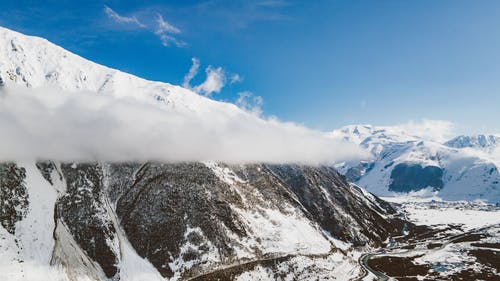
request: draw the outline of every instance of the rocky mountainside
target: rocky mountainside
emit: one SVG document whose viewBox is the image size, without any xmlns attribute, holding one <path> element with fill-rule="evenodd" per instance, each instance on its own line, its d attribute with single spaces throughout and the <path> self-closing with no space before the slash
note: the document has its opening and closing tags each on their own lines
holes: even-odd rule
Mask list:
<svg viewBox="0 0 500 281">
<path fill-rule="evenodd" d="M 322 166 L 253 164 L 240 165 L 211 162 L 184 162 L 180 163 L 136 162 L 131 163 L 34 161 L 27 160 L 0 163 L 0 270 L 3 280 L 117 280 L 238 279 L 245 280 L 286 278 L 306 281 L 312 277 L 345 280 L 360 274 L 357 248 L 376 247 L 388 242 L 390 236 L 398 236 L 411 225 L 400 219 L 390 205 L 349 182 L 333 168 Z M 112 97 L 132 97 L 161 109 L 191 114 L 222 112 L 224 116 L 233 116 L 240 111 L 235 105 L 214 101 L 185 89 L 165 83 L 149 81 L 90 62 L 40 38 L 26 36 L 0 27 L 0 87 L 6 91 L 17 86 L 24 89 L 55 88 L 70 92 L 88 91 Z"/>
<path fill-rule="evenodd" d="M 293 165 L 228 165 L 213 162 L 168 164 L 150 163 L 138 164 L 76 163 L 35 162 L 0 164 L 0 215 L 2 226 L 0 230 L 0 271 L 8 275 L 6 280 L 43 280 L 47 278 L 58 280 L 160 280 L 164 278 L 182 279 L 216 273 L 228 279 L 264 272 L 269 278 L 292 276 L 298 279 L 307 279 L 307 274 L 334 276 L 343 280 L 360 272 L 350 250 L 357 246 L 380 246 L 391 236 L 400 236 L 404 222 L 393 215 L 394 211 L 387 203 L 346 182 L 345 178 L 329 167 L 313 167 Z"/>
<path fill-rule="evenodd" d="M 377 127 L 365 125 L 347 126 L 333 133 L 355 143 L 371 152 L 371 157 L 355 163 L 342 163 L 337 166 L 349 179 L 377 195 L 388 196 L 410 193 L 427 196 L 432 195 L 449 200 L 474 200 L 478 199 L 493 203 L 500 203 L 500 177 L 499 136 L 493 135 L 459 136 L 448 141 L 441 141 L 428 137 L 415 135 L 412 131 L 397 127 Z"/>
</svg>

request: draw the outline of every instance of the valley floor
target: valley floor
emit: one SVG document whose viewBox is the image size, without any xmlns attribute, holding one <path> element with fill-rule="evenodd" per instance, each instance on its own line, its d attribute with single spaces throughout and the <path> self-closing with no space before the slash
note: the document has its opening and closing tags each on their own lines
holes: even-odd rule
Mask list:
<svg viewBox="0 0 500 281">
<path fill-rule="evenodd" d="M 359 261 L 366 271 L 365 275 L 362 280 L 492 280 L 500 280 L 500 207 L 484 204 L 480 202 L 450 202 L 427 199 L 403 198 L 382 198 L 396 204 L 409 220 L 418 225 L 427 225 L 431 228 L 419 230 L 413 237 L 405 237 L 395 238 L 387 248 L 377 250 L 362 256 Z"/>
</svg>

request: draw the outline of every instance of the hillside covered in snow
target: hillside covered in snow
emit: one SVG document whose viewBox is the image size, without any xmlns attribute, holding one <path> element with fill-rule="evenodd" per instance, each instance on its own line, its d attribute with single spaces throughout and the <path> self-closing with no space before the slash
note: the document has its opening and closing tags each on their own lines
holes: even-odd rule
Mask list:
<svg viewBox="0 0 500 281">
<path fill-rule="evenodd" d="M 369 191 L 382 196 L 395 196 L 409 194 L 420 196 L 434 196 L 447 200 L 481 200 L 491 203 L 500 203 L 500 175 L 499 171 L 500 163 L 500 136 L 494 135 L 459 136 L 451 139 L 444 138 L 440 133 L 443 129 L 431 129 L 441 124 L 432 124 L 433 121 L 427 121 L 429 126 L 416 128 L 411 126 L 380 127 L 367 125 L 361 125 L 347 126 L 332 133 L 337 136 L 357 144 L 371 153 L 371 157 L 358 162 L 345 162 L 337 166 L 350 180 Z"/>
<path fill-rule="evenodd" d="M 214 160 L 234 162 L 326 163 L 363 154 L 356 146 L 338 140 L 323 132 L 315 131 L 299 125 L 270 118 L 266 119 L 244 110 L 231 103 L 217 101 L 198 94 L 189 89 L 162 82 L 149 81 L 123 72 L 99 65 L 67 51 L 41 38 L 28 36 L 0 27 L 0 111 L 2 115 L 0 129 L 8 133 L 0 140 L 0 160 L 28 159 L 125 161 L 136 160 L 181 161 Z M 332 146 L 340 148 L 331 151 Z"/>
<path fill-rule="evenodd" d="M 393 236 L 400 235 L 405 223 L 388 203 L 351 184 L 331 166 L 308 165 L 320 159 L 333 161 L 347 158 L 361 151 L 356 146 L 294 124 L 262 119 L 231 104 L 212 100 L 186 89 L 165 83 L 149 81 L 93 63 L 39 38 L 26 36 L 0 27 L 0 128 L 2 135 L 0 142 L 0 264 L 1 280 L 148 280 L 209 279 L 272 280 L 277 278 L 308 280 L 312 276 L 345 280 L 362 274 L 358 263 L 359 249 L 382 246 Z M 303 164 L 272 164 L 268 162 L 299 162 Z"/>
</svg>

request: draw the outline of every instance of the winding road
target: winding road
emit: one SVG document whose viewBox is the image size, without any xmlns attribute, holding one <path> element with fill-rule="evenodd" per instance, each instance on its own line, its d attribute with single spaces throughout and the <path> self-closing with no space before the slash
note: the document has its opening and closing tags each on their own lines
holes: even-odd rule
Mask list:
<svg viewBox="0 0 500 281">
<path fill-rule="evenodd" d="M 368 265 L 368 261 L 374 257 L 383 256 L 397 256 L 402 254 L 406 255 L 416 251 L 410 249 L 404 252 L 399 252 L 395 253 L 392 251 L 404 249 L 402 247 L 415 246 L 422 243 L 418 242 L 416 243 L 408 244 L 401 246 L 393 247 L 372 252 L 364 254 L 358 259 L 358 261 L 362 269 L 363 273 L 362 275 L 354 280 L 361 281 L 365 279 L 370 273 L 374 275 L 379 281 L 386 281 L 392 278 L 384 273 L 373 269 Z M 500 224 L 495 224 L 487 226 L 473 229 L 457 235 L 452 236 L 445 242 L 439 247 L 426 250 L 429 251 L 436 251 L 440 250 L 444 248 L 451 243 L 474 233 L 482 232 L 490 228 L 496 227 L 500 227 Z"/>
</svg>

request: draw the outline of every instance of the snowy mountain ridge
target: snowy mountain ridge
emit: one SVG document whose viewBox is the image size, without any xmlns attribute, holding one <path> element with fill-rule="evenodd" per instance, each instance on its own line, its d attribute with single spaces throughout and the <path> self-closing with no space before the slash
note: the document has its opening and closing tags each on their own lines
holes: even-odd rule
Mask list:
<svg viewBox="0 0 500 281">
<path fill-rule="evenodd" d="M 264 118 L 228 102 L 217 101 L 198 94 L 189 89 L 161 82 L 150 81 L 94 63 L 69 52 L 41 38 L 28 36 L 0 27 L 0 75 L 3 85 L 0 94 L 0 109 L 5 117 L 0 120 L 0 129 L 10 132 L 0 146 L 0 158 L 8 160 L 27 159 L 47 159 L 63 161 L 150 161 L 194 161 L 215 160 L 225 162 L 253 162 L 325 164 L 340 158 L 352 158 L 364 153 L 357 146 L 334 139 L 325 132 L 316 131 L 292 122 L 284 122 L 274 118 Z M 333 146 L 343 149 L 328 150 Z"/>
<path fill-rule="evenodd" d="M 189 90 L 163 82 L 148 81 L 139 77 L 97 64 L 70 52 L 40 37 L 28 36 L 0 26 L 0 78 L 6 86 L 14 84 L 24 86 L 29 88 L 56 87 L 62 90 L 71 92 L 86 91 L 117 97 L 132 97 L 156 105 L 160 104 L 165 109 L 173 109 L 190 113 L 211 110 L 240 111 L 234 104 L 219 102 L 201 96 Z"/>
<path fill-rule="evenodd" d="M 468 136 L 464 135 L 458 136 L 446 142 L 445 145 L 456 148 L 467 148 L 465 147 L 474 148 L 478 148 L 488 150 L 493 150 L 497 148 L 500 144 L 500 135 L 486 135 L 481 134 L 477 135 Z"/>
<path fill-rule="evenodd" d="M 492 203 L 500 203 L 500 177 L 499 170 L 500 164 L 498 135 L 459 136 L 447 141 L 445 137 L 432 133 L 432 128 L 423 134 L 417 130 L 409 130 L 405 126 L 381 127 L 366 125 L 352 125 L 333 131 L 334 135 L 357 144 L 361 147 L 370 151 L 372 158 L 365 159 L 360 162 L 344 163 L 336 166 L 353 181 L 377 195 L 392 196 L 415 192 L 427 196 L 432 195 L 449 200 L 482 200 Z"/>
<path fill-rule="evenodd" d="M 357 260 L 360 250 L 385 244 L 394 236 L 399 236 L 403 229 L 414 226 L 400 218 L 389 204 L 349 182 L 330 166 L 251 164 L 232 164 L 210 161 L 173 162 L 147 161 L 96 161 L 82 162 L 49 160 L 42 161 L 31 159 L 0 162 L 0 269 L 2 280 L 58 280 L 62 281 L 117 280 L 127 281 L 196 279 L 201 280 L 274 280 L 278 278 L 308 281 L 313 275 L 323 279 L 335 276 L 341 279 L 354 278 L 362 273 Z M 24 91 L 12 91 L 21 88 L 47 103 L 60 101 L 49 92 L 38 89 L 60 89 L 75 96 L 89 94 L 89 102 L 100 97 L 132 98 L 134 107 L 138 101 L 160 108 L 161 118 L 168 119 L 164 112 L 182 112 L 182 117 L 196 115 L 201 119 L 213 116 L 218 120 L 245 119 L 250 126 L 240 127 L 241 123 L 229 123 L 229 130 L 266 129 L 256 138 L 263 139 L 278 131 L 292 128 L 293 134 L 278 135 L 267 154 L 273 154 L 275 147 L 298 140 L 301 147 L 309 147 L 303 141 L 309 136 L 316 138 L 320 135 L 292 125 L 266 121 L 243 111 L 232 104 L 214 101 L 183 88 L 164 83 L 149 81 L 90 62 L 43 39 L 0 28 L 0 108 L 3 117 L 10 111 L 7 97 L 18 99 L 14 112 L 34 102 L 25 98 Z M 36 132 L 61 125 L 60 118 L 11 122 L 7 118 L 2 118 L 0 124 L 4 133 L 2 141 L 15 133 L 19 126 L 26 124 Z M 48 146 L 60 150 L 52 134 L 39 144 L 31 142 L 32 134 L 21 134 L 19 148 L 23 150 Z M 158 126 L 147 127 L 150 118 L 138 118 L 139 138 L 157 132 Z M 192 125 L 179 117 L 181 126 L 159 136 L 161 141 L 172 135 L 183 135 L 182 128 Z M 114 151 L 134 134 L 125 129 L 112 143 Z M 204 141 L 214 146 L 218 145 L 200 137 L 189 135 L 179 140 L 199 143 Z M 86 151 L 90 141 L 99 137 L 87 132 L 80 143 Z M 70 142 L 79 141 L 79 135 L 72 132 L 60 135 Z M 147 150 L 158 153 L 160 145 L 141 145 Z M 245 151 L 255 154 L 248 146 L 235 146 L 234 152 Z M 102 120 L 89 118 L 91 130 L 100 125 Z M 42 107 L 43 116 L 53 114 L 53 107 Z M 160 142 L 166 153 L 175 153 L 171 147 Z M 220 138 L 220 126 L 208 133 Z M 101 135 L 109 134 L 109 127 L 104 126 Z M 77 113 L 72 107 L 67 118 Z M 95 112 L 91 111 L 82 117 L 92 117 Z M 301 156 L 311 151 L 298 150 Z M 270 145 L 267 138 L 262 147 Z M 82 122 L 71 125 L 84 127 Z M 178 150 L 181 145 L 180 141 L 174 147 Z M 114 127 L 121 122 L 110 122 Z"/>
</svg>

